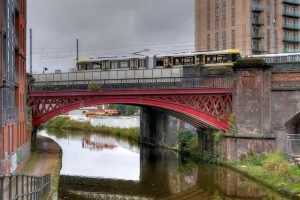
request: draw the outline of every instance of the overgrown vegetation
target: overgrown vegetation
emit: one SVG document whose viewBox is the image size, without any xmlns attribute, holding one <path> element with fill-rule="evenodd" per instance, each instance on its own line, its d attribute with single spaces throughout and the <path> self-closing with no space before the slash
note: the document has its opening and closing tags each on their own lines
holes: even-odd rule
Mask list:
<svg viewBox="0 0 300 200">
<path fill-rule="evenodd" d="M 137 114 L 139 111 L 139 107 L 135 106 L 128 105 L 116 104 L 109 104 L 109 109 L 115 109 L 121 112 L 122 115 L 129 116 Z"/>
<path fill-rule="evenodd" d="M 185 156 L 198 157 L 198 139 L 197 135 L 193 134 L 191 131 L 185 130 L 180 130 L 178 133 L 179 152 L 182 156 Z"/>
<path fill-rule="evenodd" d="M 101 84 L 96 82 L 92 80 L 93 81 L 89 81 L 88 84 L 88 90 L 91 91 L 100 91 L 101 89 Z"/>
<path fill-rule="evenodd" d="M 204 135 L 206 142 L 204 149 L 205 149 L 200 158 L 200 160 L 206 163 L 211 164 L 219 163 L 220 161 L 221 156 L 223 153 L 223 146 L 221 142 L 222 138 L 223 138 L 225 133 L 223 131 L 219 130 L 207 130 L 202 133 Z"/>
<path fill-rule="evenodd" d="M 276 152 L 278 153 L 269 153 L 261 155 L 250 155 L 246 158 L 244 158 L 238 161 L 234 161 L 229 163 L 229 165 L 240 170 L 261 181 L 279 190 L 283 191 L 287 191 L 291 193 L 295 193 L 300 195 L 300 169 L 295 164 L 291 163 L 286 159 L 282 153 Z"/>
<path fill-rule="evenodd" d="M 66 117 L 58 117 L 51 119 L 50 119 L 42 125 L 46 128 L 64 129 L 71 130 L 89 131 L 98 133 L 107 134 L 112 134 L 118 137 L 121 137 L 132 140 L 139 141 L 139 128 L 118 128 L 102 126 L 93 126 L 88 122 L 80 122 L 73 120 L 70 119 Z"/>
</svg>

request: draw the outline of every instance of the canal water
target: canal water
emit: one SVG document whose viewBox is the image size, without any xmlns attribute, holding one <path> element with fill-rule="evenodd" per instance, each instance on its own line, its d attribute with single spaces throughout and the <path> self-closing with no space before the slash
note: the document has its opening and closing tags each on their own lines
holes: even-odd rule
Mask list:
<svg viewBox="0 0 300 200">
<path fill-rule="evenodd" d="M 217 199 L 287 199 L 273 191 L 235 172 L 224 167 L 196 163 L 190 160 L 181 160 L 178 154 L 164 149 L 141 145 L 131 143 L 125 140 L 105 135 L 72 131 L 42 130 L 38 134 L 54 139 L 61 147 L 63 151 L 62 165 L 59 189 L 59 199 L 83 200 L 100 199 L 131 199 L 135 200 L 158 199 Z"/>
</svg>

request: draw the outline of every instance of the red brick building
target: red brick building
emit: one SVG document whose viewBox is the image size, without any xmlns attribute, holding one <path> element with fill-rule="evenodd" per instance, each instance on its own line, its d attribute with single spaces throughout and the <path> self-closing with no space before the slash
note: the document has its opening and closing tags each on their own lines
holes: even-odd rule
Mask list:
<svg viewBox="0 0 300 200">
<path fill-rule="evenodd" d="M 26 0 L 1 0 L 0 9 L 0 22 L 1 26 L 0 33 L 1 36 L 0 45 L 1 60 L 0 65 L 0 118 L 1 125 L 0 132 L 0 173 L 9 173 L 13 172 L 25 162 L 29 158 L 30 152 L 30 133 L 27 132 L 26 107 L 26 93 L 25 95 L 26 74 Z"/>
</svg>

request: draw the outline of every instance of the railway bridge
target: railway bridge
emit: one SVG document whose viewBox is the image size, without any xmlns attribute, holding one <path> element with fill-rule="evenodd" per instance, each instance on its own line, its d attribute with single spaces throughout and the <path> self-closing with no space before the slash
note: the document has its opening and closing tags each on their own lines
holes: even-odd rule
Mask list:
<svg viewBox="0 0 300 200">
<path fill-rule="evenodd" d="M 180 68 L 101 72 L 85 72 L 33 75 L 34 79 L 28 86 L 29 105 L 32 109 L 32 123 L 34 128 L 51 118 L 77 108 L 99 104 L 127 104 L 141 106 L 141 141 L 148 143 L 171 147 L 175 146 L 174 137 L 166 134 L 164 129 L 168 126 L 168 116 L 173 116 L 194 126 L 199 129 L 199 150 L 204 151 L 210 143 L 206 135 L 202 134 L 202 129 L 211 129 L 222 130 L 227 133 L 220 143 L 224 146 L 223 155 L 224 159 L 235 159 L 251 151 L 260 152 L 270 151 L 281 148 L 292 154 L 291 142 L 288 135 L 294 135 L 299 133 L 300 111 L 300 73 L 296 70 L 288 72 L 283 70 L 272 71 L 271 68 L 252 67 L 235 68 L 234 70 L 208 71 L 197 67 L 186 67 Z M 37 131 L 33 131 L 33 138 Z"/>
</svg>

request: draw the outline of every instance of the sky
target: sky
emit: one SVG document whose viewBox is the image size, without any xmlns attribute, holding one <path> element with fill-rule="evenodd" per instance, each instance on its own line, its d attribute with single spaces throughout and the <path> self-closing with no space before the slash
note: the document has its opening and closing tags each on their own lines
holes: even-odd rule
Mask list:
<svg viewBox="0 0 300 200">
<path fill-rule="evenodd" d="M 194 0 L 27 0 L 28 4 L 27 23 L 27 69 L 29 69 L 29 28 L 32 28 L 33 36 L 33 73 L 42 73 L 44 67 L 48 68 L 47 73 L 53 72 L 56 68 L 66 72 L 70 68 L 75 67 L 76 51 L 76 39 L 79 39 L 79 58 L 84 59 L 108 56 L 128 56 L 135 52 L 146 50 L 142 54 L 151 55 L 162 53 L 189 52 L 194 50 Z"/>
</svg>

